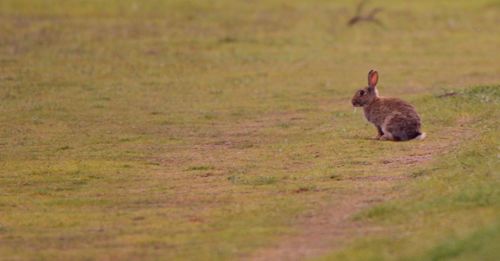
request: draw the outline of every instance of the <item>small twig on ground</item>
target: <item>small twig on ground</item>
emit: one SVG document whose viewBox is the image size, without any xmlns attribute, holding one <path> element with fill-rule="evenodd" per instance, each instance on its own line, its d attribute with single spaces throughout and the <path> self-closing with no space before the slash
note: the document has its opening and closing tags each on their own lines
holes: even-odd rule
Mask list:
<svg viewBox="0 0 500 261">
<path fill-rule="evenodd" d="M 458 93 L 454 91 L 449 91 L 447 92 L 446 92 L 437 96 L 438 98 L 442 98 L 454 96 L 458 95 Z"/>
<path fill-rule="evenodd" d="M 375 8 L 371 10 L 368 14 L 364 15 L 362 14 L 364 6 L 365 6 L 368 1 L 369 0 L 363 0 L 361 1 L 360 1 L 357 7 L 355 16 L 352 17 L 348 22 L 348 26 L 352 26 L 358 23 L 363 21 L 368 22 L 373 22 L 381 26 L 382 26 L 382 23 L 376 17 L 377 14 L 383 10 L 380 8 Z"/>
</svg>

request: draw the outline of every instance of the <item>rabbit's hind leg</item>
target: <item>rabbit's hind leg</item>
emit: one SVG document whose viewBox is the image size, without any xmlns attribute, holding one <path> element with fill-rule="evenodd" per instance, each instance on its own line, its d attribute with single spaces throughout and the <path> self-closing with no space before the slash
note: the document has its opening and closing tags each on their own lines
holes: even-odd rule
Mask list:
<svg viewBox="0 0 500 261">
<path fill-rule="evenodd" d="M 381 127 L 383 134 L 380 138 L 380 140 L 388 140 L 397 141 L 406 140 L 406 135 L 404 131 L 405 130 L 406 120 L 404 116 L 399 112 L 394 112 L 389 115 L 389 116 L 385 118 L 383 123 Z"/>
<path fill-rule="evenodd" d="M 389 140 L 395 140 L 394 136 L 389 132 L 383 132 L 385 133 L 381 136 L 380 136 L 379 140 L 384 140 L 382 141 Z"/>
<path fill-rule="evenodd" d="M 382 125 L 379 129 L 379 133 L 380 135 L 378 139 L 381 140 L 394 140 L 394 136 L 390 130 L 389 130 L 388 126 L 391 120 L 393 119 L 394 115 L 390 115 L 392 116 L 387 117 Z"/>
<path fill-rule="evenodd" d="M 381 140 L 394 140 L 394 137 L 392 133 L 388 130 L 386 126 L 382 126 L 379 133 L 381 133 L 381 134 L 378 139 Z"/>
</svg>

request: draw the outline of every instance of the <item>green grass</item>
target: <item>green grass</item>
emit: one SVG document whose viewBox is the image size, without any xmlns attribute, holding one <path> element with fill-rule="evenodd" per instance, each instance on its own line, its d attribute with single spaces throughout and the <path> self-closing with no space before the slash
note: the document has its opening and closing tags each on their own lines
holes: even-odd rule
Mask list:
<svg viewBox="0 0 500 261">
<path fill-rule="evenodd" d="M 296 232 L 293 222 L 300 215 L 324 202 L 335 202 L 339 195 L 350 197 L 373 185 L 354 181 L 377 172 L 389 176 L 405 175 L 410 177 L 395 188 L 400 197 L 354 214 L 353 220 L 383 227 L 383 232 L 344 246 L 324 258 L 423 259 L 486 259 L 499 255 L 493 244 L 498 240 L 498 149 L 500 30 L 497 24 L 500 11 L 498 1 L 413 2 L 373 1 L 368 5 L 384 7 L 380 16 L 383 26 L 368 23 L 346 27 L 357 3 L 350 1 L 291 1 L 269 0 L 248 3 L 244 1 L 159 1 L 1 0 L 0 5 L 0 257 L 10 260 L 23 259 L 71 260 L 100 259 L 235 259 Z M 385 143 L 366 139 L 376 135 L 374 128 L 365 122 L 359 109 L 354 113 L 349 101 L 356 89 L 365 85 L 368 69 L 379 69 L 381 95 L 398 96 L 412 102 L 421 114 L 428 139 L 422 143 Z M 409 151 L 417 154 L 431 144 L 456 143 L 456 148 L 414 169 L 380 163 Z M 438 97 L 445 92 L 456 92 L 454 96 Z"/>
<path fill-rule="evenodd" d="M 384 226 L 382 231 L 368 238 L 356 241 L 347 249 L 322 257 L 326 260 L 381 260 L 447 260 L 451 259 L 468 260 L 495 260 L 498 256 L 496 244 L 499 236 L 498 219 L 500 208 L 499 172 L 500 164 L 498 152 L 500 138 L 498 128 L 500 94 L 498 86 L 484 86 L 457 92 L 457 96 L 446 98 L 448 103 L 444 111 L 451 110 L 454 114 L 465 113 L 475 121 L 469 123 L 470 128 L 475 130 L 475 135 L 464 142 L 460 149 L 439 158 L 438 162 L 428 167 L 414 171 L 410 175 L 414 180 L 410 183 L 402 185 L 399 189 L 406 194 L 403 198 L 376 205 L 357 214 L 354 218 L 359 221 L 367 221 Z"/>
</svg>

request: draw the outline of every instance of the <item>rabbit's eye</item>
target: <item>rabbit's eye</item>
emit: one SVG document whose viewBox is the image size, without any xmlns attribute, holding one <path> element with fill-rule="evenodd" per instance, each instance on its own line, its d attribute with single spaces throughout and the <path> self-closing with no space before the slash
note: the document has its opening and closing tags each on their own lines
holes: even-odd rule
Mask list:
<svg viewBox="0 0 500 261">
<path fill-rule="evenodd" d="M 365 91 L 364 90 L 360 90 L 359 94 L 361 95 L 359 96 L 363 96 L 365 93 Z"/>
</svg>

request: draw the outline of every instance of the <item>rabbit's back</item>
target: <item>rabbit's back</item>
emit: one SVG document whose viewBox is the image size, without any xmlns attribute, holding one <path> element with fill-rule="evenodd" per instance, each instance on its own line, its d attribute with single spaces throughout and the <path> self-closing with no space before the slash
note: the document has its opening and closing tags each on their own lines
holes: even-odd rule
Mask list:
<svg viewBox="0 0 500 261">
<path fill-rule="evenodd" d="M 365 115 L 368 121 L 369 121 L 381 129 L 390 132 L 396 138 L 402 140 L 412 139 L 420 134 L 420 118 L 414 107 L 410 104 L 398 98 L 378 98 L 369 105 L 364 108 Z"/>
<path fill-rule="evenodd" d="M 420 119 L 414 107 L 410 104 L 400 99 L 396 98 L 384 98 L 380 97 L 364 108 L 365 115 L 367 120 L 377 125 L 381 126 L 386 118 L 393 114 L 399 114 L 403 115 L 406 119 L 420 121 Z"/>
</svg>

